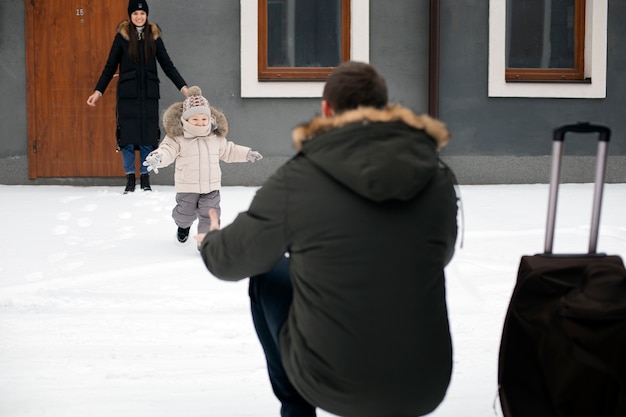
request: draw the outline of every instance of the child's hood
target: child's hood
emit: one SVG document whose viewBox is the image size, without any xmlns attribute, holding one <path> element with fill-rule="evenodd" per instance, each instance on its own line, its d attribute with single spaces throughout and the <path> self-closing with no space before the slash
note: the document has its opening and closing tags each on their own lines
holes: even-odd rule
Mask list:
<svg viewBox="0 0 626 417">
<path fill-rule="evenodd" d="M 183 101 L 171 104 L 166 110 L 163 115 L 163 124 L 166 134 L 171 137 L 182 136 L 183 134 L 183 128 L 181 120 L 181 117 L 183 113 Z M 217 136 L 226 137 L 229 131 L 227 119 L 222 111 L 210 106 L 211 115 L 215 120 L 216 126 L 214 132 Z"/>
</svg>

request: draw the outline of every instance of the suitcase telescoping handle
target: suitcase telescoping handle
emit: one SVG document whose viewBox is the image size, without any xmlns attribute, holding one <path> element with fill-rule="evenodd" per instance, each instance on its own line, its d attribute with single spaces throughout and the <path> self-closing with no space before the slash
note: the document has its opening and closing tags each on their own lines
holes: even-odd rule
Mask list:
<svg viewBox="0 0 626 417">
<path fill-rule="evenodd" d="M 602 197 L 606 167 L 608 144 L 610 137 L 611 130 L 604 126 L 587 123 L 577 123 L 579 124 L 565 125 L 554 130 L 550 182 L 549 200 L 544 253 L 551 254 L 553 246 L 557 204 L 563 148 L 563 144 L 566 133 L 570 132 L 579 133 L 598 133 L 599 137 L 596 166 L 591 225 L 589 243 L 589 254 L 595 254 L 597 246 Z"/>
</svg>

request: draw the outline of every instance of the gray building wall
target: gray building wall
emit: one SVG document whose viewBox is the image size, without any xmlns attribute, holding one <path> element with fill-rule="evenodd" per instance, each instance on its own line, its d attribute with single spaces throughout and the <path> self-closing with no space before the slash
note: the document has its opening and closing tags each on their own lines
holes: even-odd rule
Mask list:
<svg viewBox="0 0 626 417">
<path fill-rule="evenodd" d="M 0 127 L 0 179 L 18 178 L 24 176 L 18 166 L 24 164 L 26 160 L 27 148 L 26 82 L 25 55 L 25 27 L 24 4 L 20 1 L 0 2 Z"/>
<path fill-rule="evenodd" d="M 606 125 L 612 129 L 607 176 L 608 182 L 626 182 L 626 119 L 623 115 L 626 104 L 626 57 L 621 46 L 626 40 L 626 28 L 623 24 L 626 18 L 626 0 L 609 0 L 607 83 L 607 99 L 491 98 L 487 97 L 488 71 L 488 24 L 489 0 L 441 0 L 441 33 L 440 118 L 447 124 L 453 135 L 453 139 L 442 155 L 454 168 L 461 183 L 536 183 L 547 182 L 549 175 L 552 130 L 561 125 L 585 121 Z M 596 149 L 596 141 L 588 137 L 571 136 L 572 141 L 566 141 L 562 180 L 566 182 L 592 182 Z"/>
<path fill-rule="evenodd" d="M 454 138 L 441 156 L 455 169 L 461 184 L 524 183 L 544 182 L 548 181 L 551 130 L 562 124 L 586 121 L 607 125 L 613 129 L 607 178 L 608 182 L 626 182 L 626 148 L 622 132 L 626 131 L 626 119 L 622 115 L 626 100 L 624 81 L 626 58 L 620 47 L 626 40 L 626 28 L 621 24 L 626 18 L 626 0 L 609 0 L 608 97 L 603 100 L 487 98 L 488 32 L 488 0 L 441 0 L 441 34 L 440 117 L 450 128 Z M 212 104 L 224 110 L 230 122 L 230 140 L 260 150 L 266 158 L 254 164 L 223 164 L 223 185 L 258 185 L 295 152 L 291 144 L 291 129 L 319 112 L 319 99 L 269 99 L 240 97 L 240 3 L 232 0 L 188 0 L 181 2 L 150 0 L 150 20 L 159 24 L 170 56 L 190 85 L 200 85 Z M 394 8 L 385 0 L 370 0 L 370 61 L 387 77 L 391 100 L 425 113 L 428 108 L 428 55 L 429 1 L 394 0 Z M 20 1 L 0 2 L 0 122 L 3 126 L 0 143 L 0 184 L 50 184 L 97 185 L 121 184 L 120 179 L 82 178 L 29 180 L 27 176 L 27 136 L 24 2 Z M 591 182 L 596 141 L 577 140 L 566 146 L 563 180 L 567 182 Z M 162 76 L 162 110 L 182 97 L 166 77 Z M 173 170 L 169 168 L 152 177 L 155 184 L 173 184 Z"/>
</svg>

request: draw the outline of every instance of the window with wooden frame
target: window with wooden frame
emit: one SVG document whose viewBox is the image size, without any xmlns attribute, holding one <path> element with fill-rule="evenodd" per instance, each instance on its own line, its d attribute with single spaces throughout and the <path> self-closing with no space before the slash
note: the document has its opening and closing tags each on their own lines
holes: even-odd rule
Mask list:
<svg viewBox="0 0 626 417">
<path fill-rule="evenodd" d="M 506 63 L 505 78 L 506 82 L 589 82 L 585 78 L 585 0 L 506 0 Z"/>
<path fill-rule="evenodd" d="M 350 25 L 351 19 L 350 0 L 258 0 L 258 81 L 324 81 L 335 67 L 341 63 L 350 59 Z"/>
</svg>

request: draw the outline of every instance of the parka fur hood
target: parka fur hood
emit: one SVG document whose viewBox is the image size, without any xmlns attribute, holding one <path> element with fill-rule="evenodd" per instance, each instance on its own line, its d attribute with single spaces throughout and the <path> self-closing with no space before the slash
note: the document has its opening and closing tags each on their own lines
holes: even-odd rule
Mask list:
<svg viewBox="0 0 626 417">
<path fill-rule="evenodd" d="M 128 42 L 130 38 L 130 28 L 131 22 L 128 20 L 122 20 L 118 25 L 117 32 Z M 160 27 L 156 23 L 148 22 L 150 26 L 153 37 L 155 40 L 159 38 L 161 34 Z"/>
<path fill-rule="evenodd" d="M 183 126 L 181 120 L 183 112 L 183 101 L 177 102 L 169 106 L 163 114 L 163 124 L 166 134 L 171 137 L 183 136 Z M 225 116 L 222 111 L 219 110 L 212 106 L 210 106 L 211 114 L 211 122 L 215 124 L 213 133 L 221 137 L 226 137 L 229 131 L 227 118 Z"/>
<path fill-rule="evenodd" d="M 304 141 L 310 140 L 319 135 L 334 129 L 340 128 L 350 124 L 360 122 L 364 124 L 369 123 L 377 123 L 400 122 L 419 130 L 423 130 L 436 142 L 438 151 L 447 145 L 450 139 L 450 134 L 445 125 L 441 122 L 427 115 L 418 115 L 409 109 L 399 105 L 391 104 L 383 109 L 378 109 L 371 107 L 361 107 L 355 110 L 344 112 L 337 116 L 328 118 L 319 116 L 315 118 L 307 124 L 304 124 L 294 129 L 292 133 L 295 148 L 300 151 Z"/>
<path fill-rule="evenodd" d="M 332 117 L 316 117 L 308 123 L 293 130 L 294 144 L 298 152 L 330 176 L 358 194 L 373 201 L 397 200 L 404 201 L 414 198 L 425 188 L 438 171 L 438 153 L 449 142 L 450 134 L 443 123 L 426 115 L 419 115 L 399 105 L 389 105 L 384 108 L 363 107 L 347 111 Z"/>
</svg>

